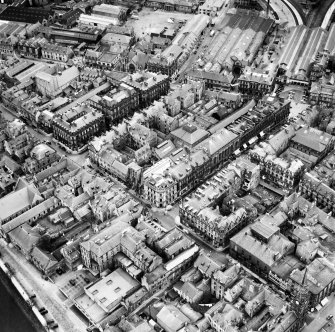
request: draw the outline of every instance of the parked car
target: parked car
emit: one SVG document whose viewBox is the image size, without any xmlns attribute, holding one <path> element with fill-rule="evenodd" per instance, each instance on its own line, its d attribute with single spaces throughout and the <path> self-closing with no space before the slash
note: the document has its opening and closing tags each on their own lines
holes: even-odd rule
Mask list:
<svg viewBox="0 0 335 332">
<path fill-rule="evenodd" d="M 76 281 L 73 279 L 71 279 L 70 282 L 71 285 L 74 286 L 76 285 Z"/>
</svg>

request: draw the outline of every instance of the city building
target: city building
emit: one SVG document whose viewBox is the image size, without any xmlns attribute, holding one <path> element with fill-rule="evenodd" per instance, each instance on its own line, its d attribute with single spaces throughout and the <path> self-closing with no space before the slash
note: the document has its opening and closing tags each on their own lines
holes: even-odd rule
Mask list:
<svg viewBox="0 0 335 332">
<path fill-rule="evenodd" d="M 107 127 L 123 119 L 128 116 L 131 116 L 137 109 L 139 105 L 139 94 L 137 90 L 126 84 L 123 83 L 119 86 L 114 87 L 102 97 L 94 96 L 87 101 L 93 107 L 106 116 L 106 123 Z"/>
<path fill-rule="evenodd" d="M 13 230 L 9 233 L 9 238 L 11 242 L 17 249 L 21 251 L 24 256 L 28 259 L 35 246 L 40 242 L 40 235 L 37 230 L 32 229 L 28 224 L 23 224 L 23 225 Z"/>
<path fill-rule="evenodd" d="M 126 11 L 124 7 L 111 5 L 107 4 L 100 4 L 102 5 L 97 5 L 93 7 L 92 11 L 92 15 L 97 16 L 102 16 L 114 18 L 118 19 L 119 22 L 124 20 L 126 17 Z M 118 24 L 113 24 L 116 25 Z"/>
<path fill-rule="evenodd" d="M 7 138 L 4 142 L 4 149 L 8 155 L 9 155 L 15 160 L 22 162 L 25 158 L 29 156 L 30 151 L 32 150 L 36 143 L 36 139 L 34 137 L 28 130 L 24 130 L 24 131 L 16 136 L 10 137 Z"/>
<path fill-rule="evenodd" d="M 164 158 L 151 167 L 146 170 L 143 174 L 143 182 L 144 187 L 143 189 L 144 197 L 158 207 L 166 207 L 166 206 L 174 203 L 178 196 L 177 184 L 173 177 L 164 173 L 174 164 L 170 158 Z"/>
<path fill-rule="evenodd" d="M 187 71 L 185 76 L 188 82 L 194 82 L 192 81 L 200 82 L 204 82 L 205 84 L 205 88 L 208 89 L 220 90 L 227 91 L 231 91 L 231 85 L 233 81 L 233 76 L 229 74 L 223 75 L 225 74 L 219 74 L 214 72 L 210 72 L 197 70 L 189 70 L 191 71 Z"/>
<path fill-rule="evenodd" d="M 165 305 L 159 312 L 157 316 L 157 321 L 159 325 L 163 327 L 165 331 L 170 332 L 176 332 L 182 329 L 190 323 L 190 319 L 185 315 L 176 307 L 173 305 Z"/>
<path fill-rule="evenodd" d="M 70 10 L 64 14 L 58 19 L 58 23 L 62 26 L 62 28 L 68 29 L 73 27 L 77 22 L 77 21 L 82 13 L 83 13 L 81 9 L 78 8 Z"/>
<path fill-rule="evenodd" d="M 106 312 L 112 312 L 121 302 L 125 297 L 127 297 L 136 291 L 140 286 L 140 284 L 128 274 L 120 268 L 118 269 L 85 288 L 85 292 L 89 297 L 91 299 Z"/>
<path fill-rule="evenodd" d="M 37 31 L 45 37 L 60 44 L 76 45 L 84 42 L 90 45 L 95 45 L 101 38 L 103 30 L 98 28 L 94 26 L 83 26 L 79 29 L 78 27 L 73 28 L 69 28 L 52 26 L 41 26 Z"/>
<path fill-rule="evenodd" d="M 38 22 L 42 24 L 46 24 L 52 21 L 55 15 L 53 11 L 41 8 L 34 7 L 16 6 L 9 6 L 0 13 L 0 21 L 12 21 L 17 22 L 30 23 L 34 24 Z"/>
<path fill-rule="evenodd" d="M 44 169 L 45 169 L 55 162 L 59 161 L 60 157 L 61 158 L 59 154 L 52 148 L 48 145 L 43 143 L 41 143 L 37 145 L 30 151 L 30 157 L 26 159 L 24 164 L 23 166 L 24 170 L 28 173 L 34 174 L 39 172 Z"/>
<path fill-rule="evenodd" d="M 294 156 L 300 159 L 308 168 L 313 166 L 325 157 L 334 147 L 334 140 L 332 136 L 327 133 L 317 129 L 308 127 L 310 128 L 301 128 L 297 130 L 295 134 L 290 141 L 289 146 L 289 153 Z"/>
<path fill-rule="evenodd" d="M 223 6 L 228 4 L 229 2 L 226 0 L 205 0 L 203 4 L 198 7 L 198 12 L 199 14 L 203 14 L 211 16 L 215 16 L 219 14 L 218 13 L 223 7 Z"/>
<path fill-rule="evenodd" d="M 49 44 L 43 44 L 41 48 L 41 57 L 45 59 L 59 61 L 66 62 L 75 55 L 73 51 L 69 46 L 65 47 L 60 45 L 47 43 Z"/>
<path fill-rule="evenodd" d="M 300 25 L 295 27 L 291 34 L 283 52 L 279 60 L 279 74 L 283 75 L 283 79 L 287 81 L 287 83 L 295 85 L 308 86 L 309 82 L 309 75 L 311 64 L 315 59 L 318 52 L 322 50 L 322 45 L 325 44 L 327 35 L 326 31 L 320 27 L 319 28 L 309 29 L 304 25 Z"/>
<path fill-rule="evenodd" d="M 335 192 L 333 188 L 324 181 L 311 173 L 307 172 L 303 176 L 299 184 L 299 192 L 310 201 L 316 202 L 317 205 L 329 211 L 333 214 L 335 214 L 334 203 L 335 196 Z"/>
<path fill-rule="evenodd" d="M 102 5 L 97 5 L 93 7 L 91 15 L 81 14 L 78 21 L 79 25 L 87 25 L 96 27 L 104 29 L 111 25 L 120 25 L 123 20 L 124 20 L 126 16 L 126 12 L 124 7 L 107 4 L 100 4 Z"/>
<path fill-rule="evenodd" d="M 178 51 L 176 53 L 172 53 L 173 49 L 168 48 L 167 50 L 162 52 L 162 54 L 158 54 L 155 56 L 153 56 L 148 60 L 147 65 L 148 71 L 156 73 L 160 72 L 165 75 L 171 76 L 177 71 L 178 67 L 177 59 L 181 53 L 179 50 L 175 50 Z M 155 48 L 158 46 L 154 44 Z"/>
<path fill-rule="evenodd" d="M 0 53 L 3 54 L 13 54 L 14 50 L 14 45 L 9 38 L 5 38 L 3 36 L 0 40 Z"/>
<path fill-rule="evenodd" d="M 189 0 L 178 1 L 174 0 L 149 0 L 147 1 L 146 2 L 146 6 L 156 9 L 159 9 L 167 11 L 177 11 L 181 12 L 190 13 L 195 12 L 197 7 L 197 1 Z"/>
<path fill-rule="evenodd" d="M 248 14 L 242 10 L 237 10 L 236 13 L 227 13 L 225 18 L 219 26 L 214 31 L 220 29 L 221 33 L 216 33 L 213 38 L 209 46 L 205 51 L 205 60 L 202 67 L 204 72 L 212 72 L 217 74 L 221 72 L 225 73 L 227 71 L 231 73 L 241 74 L 245 66 L 250 66 L 253 62 L 259 50 L 267 36 L 274 30 L 274 21 L 269 18 L 261 16 L 259 12 L 253 12 L 253 14 Z M 211 2 L 215 2 L 223 4 L 223 1 L 209 0 Z"/>
<path fill-rule="evenodd" d="M 267 219 L 271 217 L 265 215 L 253 224 L 248 226 L 230 239 L 230 254 L 235 258 L 242 262 L 246 267 L 250 268 L 262 277 L 267 277 L 270 271 L 272 266 L 282 258 L 290 254 L 294 254 L 295 245 L 290 240 L 280 233 L 280 228 L 275 223 L 274 219 L 272 225 Z"/>
<path fill-rule="evenodd" d="M 247 211 L 242 207 L 235 210 L 226 216 L 221 215 L 218 208 L 214 208 L 216 204 L 224 198 L 232 197 L 236 192 L 242 188 L 245 190 L 255 189 L 258 185 L 260 180 L 260 167 L 243 159 L 239 159 L 233 164 L 222 170 L 217 173 L 204 184 L 197 189 L 194 194 L 185 198 L 180 205 L 179 210 L 179 214 L 181 223 L 195 230 L 207 241 L 215 247 L 225 246 L 232 235 L 237 233 L 241 229 L 246 226 L 249 221 L 249 217 Z"/>
<path fill-rule="evenodd" d="M 48 253 L 35 246 L 32 251 L 30 255 L 30 259 L 37 269 L 42 272 L 44 276 L 50 276 L 57 272 L 55 271 L 60 268 L 62 262 L 57 260 L 54 256 L 54 255 Z"/>
<path fill-rule="evenodd" d="M 172 57 L 172 59 L 176 59 L 178 62 L 178 67 L 182 66 L 198 42 L 209 22 L 208 16 L 203 14 L 199 14 L 201 15 L 196 15 L 189 19 L 186 23 L 179 31 L 176 36 L 172 41 L 172 45 L 171 45 L 164 50 L 164 57 L 167 58 Z"/>
<path fill-rule="evenodd" d="M 270 74 L 266 74 L 260 71 L 252 70 L 244 70 L 242 75 L 238 79 L 239 86 L 238 87 L 240 93 L 251 96 L 255 99 L 255 96 L 261 97 L 272 92 L 274 87 L 275 81 L 275 76 Z"/>
<path fill-rule="evenodd" d="M 334 104 L 335 100 L 335 94 L 334 96 L 335 88 L 333 85 L 329 84 L 325 84 L 318 82 L 312 82 L 310 91 L 310 95 L 309 99 L 311 103 L 319 104 L 324 105 L 330 106 Z"/>
<path fill-rule="evenodd" d="M 54 98 L 60 95 L 72 82 L 76 80 L 80 73 L 76 66 L 71 67 L 61 72 L 57 73 L 53 73 L 53 74 L 41 71 L 37 73 L 35 77 L 36 89 L 42 94 L 49 97 Z"/>
<path fill-rule="evenodd" d="M 167 75 L 160 74 L 148 72 L 138 72 L 132 74 L 126 75 L 121 79 L 121 83 L 123 82 L 132 87 L 139 93 L 139 103 L 140 107 L 146 107 L 150 105 L 153 101 L 158 99 L 162 96 L 167 94 L 169 90 L 170 84 L 169 80 Z"/>
<path fill-rule="evenodd" d="M 286 158 L 276 157 L 279 155 L 288 147 L 290 139 L 294 136 L 295 130 L 291 127 L 287 127 L 275 135 L 265 143 L 261 143 L 262 146 L 258 145 L 249 151 L 250 160 L 261 166 L 261 174 L 263 179 L 286 189 L 293 189 L 298 183 L 302 175 L 304 168 L 304 164 L 300 159 L 296 158 L 292 160 L 284 159 Z"/>
<path fill-rule="evenodd" d="M 207 131 L 197 127 L 193 125 L 185 125 L 183 126 L 178 128 L 171 132 L 171 138 L 174 143 L 177 147 L 184 147 L 193 148 L 205 139 L 210 136 L 210 133 Z"/>
<path fill-rule="evenodd" d="M 80 105 L 75 107 L 60 115 L 53 118 L 53 130 L 54 138 L 66 146 L 70 149 L 75 151 L 84 147 L 93 136 L 97 135 L 103 131 L 105 127 L 105 120 L 103 114 L 94 110 L 94 109 L 89 106 L 84 105 Z"/>
<path fill-rule="evenodd" d="M 160 265 L 162 264 L 162 259 L 148 247 L 145 244 L 143 236 L 128 224 L 124 222 L 125 218 L 121 216 L 114 220 L 112 224 L 99 233 L 95 235 L 88 240 L 81 243 L 80 248 L 83 261 L 86 267 L 90 268 L 95 273 L 100 273 L 110 265 L 113 261 L 114 256 L 119 252 L 123 253 L 132 260 L 133 264 L 139 268 L 144 272 L 150 272 L 156 269 Z"/>
<path fill-rule="evenodd" d="M 46 39 L 42 37 L 31 37 L 33 38 L 25 39 L 20 39 L 18 42 L 17 46 L 17 50 L 21 56 L 37 58 L 41 58 L 41 47 L 48 42 L 47 41 Z"/>
</svg>

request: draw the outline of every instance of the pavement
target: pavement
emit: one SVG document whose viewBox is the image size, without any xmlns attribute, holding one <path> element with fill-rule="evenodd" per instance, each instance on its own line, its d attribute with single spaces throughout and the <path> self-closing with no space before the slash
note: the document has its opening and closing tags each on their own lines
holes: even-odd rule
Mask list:
<svg viewBox="0 0 335 332">
<path fill-rule="evenodd" d="M 308 320 L 312 319 L 311 323 L 303 328 L 300 332 L 316 332 L 322 329 L 322 328 L 328 321 L 327 319 L 328 315 L 333 315 L 335 318 L 335 297 L 333 292 L 328 298 L 329 302 L 319 311 L 315 311 L 309 315 L 308 316 Z"/>
</svg>

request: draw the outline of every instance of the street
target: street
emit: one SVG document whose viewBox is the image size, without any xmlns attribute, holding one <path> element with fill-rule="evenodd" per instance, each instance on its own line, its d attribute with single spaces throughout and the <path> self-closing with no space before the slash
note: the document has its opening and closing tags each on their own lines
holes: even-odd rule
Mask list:
<svg viewBox="0 0 335 332">
<path fill-rule="evenodd" d="M 309 315 L 308 314 L 309 318 L 313 319 L 311 323 L 303 328 L 301 332 L 317 332 L 328 322 L 327 317 L 332 314 L 335 318 L 335 300 L 334 293 L 332 293 L 328 298 L 329 302 L 319 311 L 315 311 Z"/>
</svg>

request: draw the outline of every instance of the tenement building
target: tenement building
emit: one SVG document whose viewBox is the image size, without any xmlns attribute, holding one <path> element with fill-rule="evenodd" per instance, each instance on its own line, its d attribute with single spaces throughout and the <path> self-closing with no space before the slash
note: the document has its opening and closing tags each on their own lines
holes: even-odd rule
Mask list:
<svg viewBox="0 0 335 332">
<path fill-rule="evenodd" d="M 88 143 L 89 139 L 98 134 L 105 128 L 105 120 L 103 114 L 86 105 L 79 105 L 58 116 L 54 117 L 53 122 L 53 132 L 55 139 L 65 145 L 72 150 L 78 150 Z"/>
<path fill-rule="evenodd" d="M 240 159 L 235 163 L 231 164 L 226 168 L 217 173 L 204 184 L 198 188 L 194 194 L 189 196 L 181 202 L 179 211 L 181 222 L 197 232 L 207 241 L 216 247 L 225 245 L 231 236 L 235 234 L 241 229 L 246 226 L 249 220 L 246 210 L 242 207 L 226 216 L 221 215 L 218 209 L 213 208 L 221 199 L 230 197 L 242 188 L 248 190 L 256 188 L 260 180 L 260 167 L 244 159 Z"/>
<path fill-rule="evenodd" d="M 102 96 L 94 96 L 89 99 L 88 102 L 90 104 L 100 112 L 106 116 L 106 122 L 107 126 L 108 126 L 123 119 L 128 116 L 131 116 L 138 107 L 139 105 L 139 92 L 132 87 L 126 84 L 122 83 L 119 87 L 114 87 L 108 92 Z"/>
<path fill-rule="evenodd" d="M 134 88 L 139 94 L 139 103 L 140 107 L 148 107 L 154 100 L 158 100 L 161 96 L 165 95 L 169 92 L 170 85 L 169 76 L 157 73 L 147 72 L 137 72 L 132 74 L 112 72 L 107 75 L 108 80 L 109 80 L 113 83 L 125 83 L 130 86 Z"/>
</svg>

